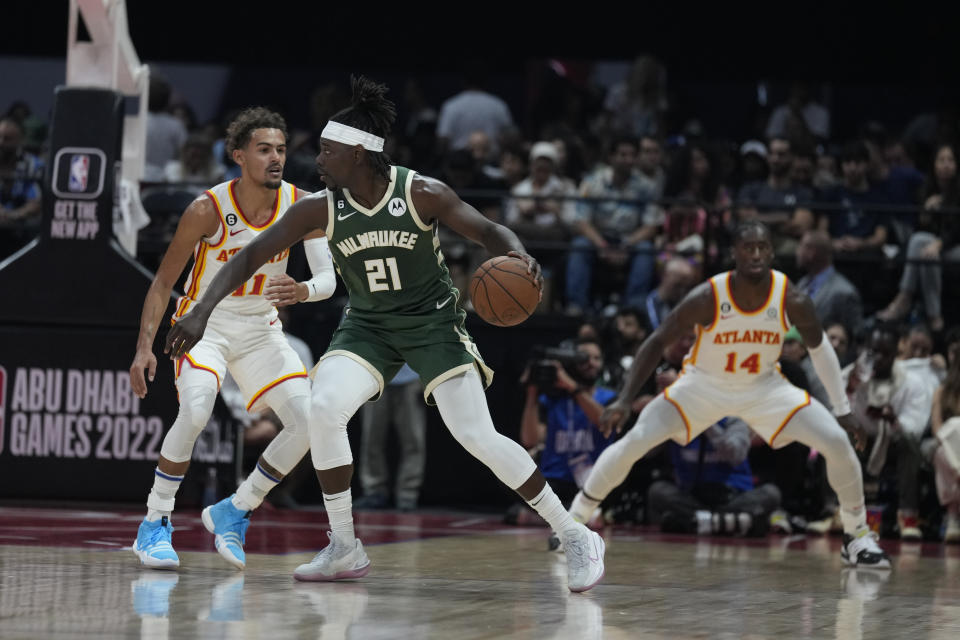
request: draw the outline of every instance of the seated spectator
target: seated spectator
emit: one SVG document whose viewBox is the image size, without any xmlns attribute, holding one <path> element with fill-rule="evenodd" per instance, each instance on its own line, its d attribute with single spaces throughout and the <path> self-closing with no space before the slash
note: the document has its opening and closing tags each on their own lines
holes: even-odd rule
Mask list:
<svg viewBox="0 0 960 640">
<path fill-rule="evenodd" d="M 4 118 L 11 118 L 19 124 L 23 133 L 23 145 L 26 150 L 39 152 L 46 139 L 48 132 L 48 125 L 44 120 L 34 114 L 28 104 L 22 100 L 14 100 L 3 115 Z"/>
<path fill-rule="evenodd" d="M 720 225 L 728 221 L 731 201 L 727 190 L 721 183 L 717 169 L 706 147 L 699 143 L 689 143 L 681 147 L 668 172 L 664 194 L 668 204 L 667 216 L 664 223 L 664 241 L 659 259 L 662 264 L 675 255 L 686 255 L 698 265 L 702 264 L 706 254 L 716 257 L 718 248 L 713 244 L 707 246 L 707 230 L 717 231 Z"/>
<path fill-rule="evenodd" d="M 23 150 L 24 133 L 20 123 L 9 117 L 5 117 L 0 120 L 0 226 L 23 226 L 24 220 L 38 217 L 41 209 L 41 187 L 40 182 L 43 178 L 43 163 L 38 157 Z"/>
<path fill-rule="evenodd" d="M 828 339 L 835 351 L 842 367 L 844 367 L 851 363 L 855 358 L 851 346 L 850 334 L 844 324 L 838 321 L 830 321 L 824 324 L 824 329 Z"/>
<path fill-rule="evenodd" d="M 818 317 L 823 324 L 832 321 L 842 322 L 848 336 L 853 335 L 860 330 L 863 319 L 862 304 L 859 291 L 848 279 L 833 267 L 833 248 L 828 235 L 822 229 L 805 233 L 797 250 L 797 265 L 805 274 L 795 285 L 812 299 Z"/>
<path fill-rule="evenodd" d="M 706 534 L 763 535 L 768 531 L 770 515 L 780 504 L 780 491 L 773 483 L 755 487 L 747 456 L 750 448 L 751 434 L 749 426 L 738 418 L 723 418 L 684 447 L 672 441 L 668 442 L 669 454 L 673 464 L 674 480 L 660 480 L 652 484 L 648 491 L 648 519 L 666 532 Z"/>
<path fill-rule="evenodd" d="M 922 536 L 918 523 L 919 487 L 918 477 L 921 463 L 920 442 L 931 415 L 932 391 L 913 373 L 907 370 L 895 360 L 900 333 L 894 326 L 878 325 L 871 334 L 866 352 L 853 364 L 844 369 L 852 410 L 866 429 L 870 440 L 869 455 L 865 468 L 867 474 L 879 477 L 892 461 L 896 467 L 897 515 L 900 538 L 910 540 L 919 540 Z"/>
<path fill-rule="evenodd" d="M 907 248 L 907 260 L 896 297 L 890 303 L 877 317 L 890 321 L 903 319 L 911 310 L 915 297 L 922 300 L 927 321 L 934 332 L 942 331 L 944 324 L 942 313 L 942 269 L 940 261 L 960 261 L 960 218 L 956 210 L 960 205 L 960 174 L 957 170 L 957 155 L 950 145 L 941 145 L 936 153 L 932 175 L 928 178 L 924 190 L 924 211 L 918 218 L 918 230 L 910 236 Z"/>
<path fill-rule="evenodd" d="M 697 274 L 696 279 L 699 281 L 705 259 L 709 215 L 706 209 L 699 205 L 692 199 L 685 196 L 670 202 L 664 224 L 664 229 L 657 256 L 657 268 L 662 270 L 670 260 L 677 258 L 685 259 L 693 266 Z"/>
<path fill-rule="evenodd" d="M 740 190 L 737 199 L 739 220 L 756 218 L 767 224 L 771 230 L 775 253 L 779 255 L 794 255 L 802 233 L 813 228 L 815 220 L 813 214 L 808 207 L 813 200 L 813 193 L 810 189 L 794 184 L 792 177 L 793 156 L 790 141 L 781 137 L 769 140 L 767 158 L 769 174 L 766 180 L 746 183 Z"/>
<path fill-rule="evenodd" d="M 530 252 L 541 262 L 545 277 L 544 296 L 550 296 L 552 279 L 555 271 L 562 263 L 563 250 L 559 245 L 567 241 L 574 208 L 572 200 L 555 199 L 550 196 L 575 196 L 575 190 L 555 173 L 559 157 L 555 145 L 550 142 L 541 141 L 533 145 L 530 152 L 530 175 L 511 189 L 512 198 L 506 207 L 504 223 L 515 232 Z M 549 305 L 549 298 L 544 308 Z"/>
<path fill-rule="evenodd" d="M 637 166 L 641 186 L 648 195 L 649 201 L 643 219 L 653 224 L 662 225 L 664 220 L 664 213 L 659 203 L 659 199 L 663 196 L 665 185 L 666 175 L 662 165 L 662 150 L 659 140 L 650 136 L 642 136 L 640 140 L 639 152 L 637 156 Z"/>
<path fill-rule="evenodd" d="M 627 306 L 618 309 L 611 323 L 605 332 L 606 340 L 602 343 L 604 352 L 606 356 L 605 361 L 606 365 L 602 377 L 603 385 L 618 391 L 622 384 L 625 373 L 629 370 L 636 352 L 652 330 L 647 316 L 640 308 Z"/>
<path fill-rule="evenodd" d="M 761 182 L 766 180 L 768 174 L 767 153 L 766 145 L 762 142 L 758 140 L 748 140 L 741 145 L 739 150 L 740 152 L 741 178 L 739 182 L 745 185 L 754 182 Z"/>
<path fill-rule="evenodd" d="M 869 160 L 868 150 L 862 142 L 854 142 L 846 145 L 841 159 L 842 183 L 837 187 L 824 191 L 819 198 L 823 203 L 835 205 L 820 219 L 820 229 L 828 231 L 836 252 L 847 256 L 873 253 L 877 255 L 889 236 L 889 222 L 882 212 L 870 211 L 870 205 L 883 205 L 889 202 L 885 190 L 871 185 L 868 180 L 867 172 Z"/>
<path fill-rule="evenodd" d="M 515 231 L 524 242 L 561 241 L 568 237 L 567 223 L 573 218 L 573 202 L 558 199 L 554 199 L 549 196 L 571 196 L 576 195 L 564 181 L 555 174 L 558 158 L 558 154 L 555 145 L 550 142 L 541 141 L 533 145 L 530 152 L 530 175 L 511 189 L 512 199 L 506 208 L 505 219 L 506 224 Z"/>
<path fill-rule="evenodd" d="M 493 154 L 499 151 L 496 145 L 500 131 L 511 126 L 513 122 L 509 107 L 501 98 L 485 90 L 487 75 L 485 65 L 482 61 L 474 60 L 467 64 L 464 73 L 464 90 L 449 98 L 441 105 L 436 132 L 441 152 L 467 148 L 471 134 L 478 131 L 484 132 L 493 147 Z"/>
<path fill-rule="evenodd" d="M 767 138 L 782 137 L 797 138 L 790 133 L 808 133 L 820 140 L 830 139 L 831 121 L 830 113 L 828 109 L 814 100 L 810 86 L 798 82 L 791 86 L 787 102 L 776 107 L 771 114 L 766 130 Z"/>
<path fill-rule="evenodd" d="M 813 147 L 800 144 L 793 151 L 793 160 L 790 173 L 790 179 L 795 187 L 808 189 L 811 194 L 815 194 L 817 187 L 815 187 L 817 167 L 817 154 Z"/>
<path fill-rule="evenodd" d="M 166 80 L 155 74 L 151 74 L 150 81 L 148 112 L 146 125 L 145 160 L 143 180 L 147 182 L 161 182 L 165 180 L 164 171 L 167 163 L 176 159 L 187 138 L 188 132 L 182 121 L 168 111 L 172 89 Z"/>
<path fill-rule="evenodd" d="M 946 365 L 942 356 L 933 354 L 933 338 L 928 328 L 922 325 L 913 325 L 901 339 L 898 351 L 898 362 L 906 370 L 915 374 L 921 379 L 932 394 L 940 385 L 946 374 Z"/>
<path fill-rule="evenodd" d="M 520 146 L 512 145 L 504 147 L 500 153 L 498 167 L 494 168 L 490 167 L 484 169 L 485 174 L 490 178 L 501 181 L 504 189 L 510 191 L 528 175 L 528 163 L 527 154 Z"/>
<path fill-rule="evenodd" d="M 597 427 L 604 406 L 613 400 L 616 394 L 613 390 L 596 385 L 605 362 L 599 343 L 592 339 L 577 339 L 575 350 L 586 360 L 574 366 L 565 366 L 557 361 L 535 362 L 528 366 L 521 379 L 526 395 L 521 424 L 521 443 L 529 449 L 539 451 L 539 468 L 563 504 L 568 506 L 586 478 L 600 453 L 614 440 L 614 436 L 604 437 Z M 554 532 L 550 539 L 550 550 L 557 549 L 559 541 Z"/>
<path fill-rule="evenodd" d="M 500 186 L 497 181 L 488 177 L 482 170 L 475 156 L 467 148 L 448 152 L 444 158 L 439 178 L 455 191 L 461 194 L 462 199 L 474 207 L 487 218 L 496 221 L 500 221 L 500 198 L 473 194 L 462 192 L 477 191 L 490 191 Z"/>
<path fill-rule="evenodd" d="M 817 155 L 813 181 L 813 186 L 815 193 L 827 191 L 835 188 L 839 185 L 841 180 L 838 168 L 838 160 L 837 155 L 832 152 L 824 152 Z"/>
<path fill-rule="evenodd" d="M 659 286 L 649 293 L 645 300 L 645 309 L 652 329 L 658 328 L 665 317 L 687 294 L 697 282 L 697 270 L 691 265 L 689 261 L 681 258 L 672 258 L 666 263 Z"/>
<path fill-rule="evenodd" d="M 932 430 L 935 437 L 946 421 L 960 415 L 960 330 L 954 329 L 948 333 L 947 346 L 948 371 L 943 383 L 939 386 L 934 395 L 931 415 Z M 944 541 L 948 543 L 960 543 L 960 472 L 951 465 L 941 446 L 937 445 L 934 455 L 935 480 L 939 502 L 945 507 L 947 519 Z"/>
<path fill-rule="evenodd" d="M 729 193 L 719 178 L 719 173 L 706 147 L 699 143 L 690 143 L 683 146 L 674 160 L 668 172 L 664 195 L 669 199 L 690 199 L 705 209 L 717 212 L 729 211 L 731 201 Z"/>
<path fill-rule="evenodd" d="M 635 136 L 660 135 L 664 133 L 664 115 L 667 109 L 666 69 L 658 60 L 649 56 L 640 56 L 634 62 L 627 79 L 611 87 L 604 100 L 604 127 L 606 131 L 623 131 Z"/>
<path fill-rule="evenodd" d="M 226 171 L 225 167 L 216 160 L 213 151 L 213 141 L 205 135 L 200 133 L 190 133 L 180 151 L 179 159 L 168 162 L 164 169 L 165 179 L 169 182 L 183 182 L 200 183 L 206 185 L 222 182 Z"/>
<path fill-rule="evenodd" d="M 910 165 L 890 165 L 884 152 L 891 139 L 888 135 L 885 126 L 872 120 L 862 127 L 862 140 L 869 153 L 868 178 L 871 184 L 884 192 L 888 203 L 894 205 L 902 205 L 912 210 L 899 212 L 888 219 L 893 240 L 897 244 L 905 244 L 916 221 L 917 215 L 911 208 L 918 204 L 918 196 L 924 181 L 923 174 Z"/>
<path fill-rule="evenodd" d="M 660 228 L 656 218 L 646 219 L 647 205 L 657 195 L 646 190 L 644 181 L 635 167 L 639 143 L 633 138 L 623 137 L 616 140 L 612 148 L 609 171 L 595 174 L 581 184 L 580 195 L 587 198 L 618 198 L 622 200 L 585 201 L 578 204 L 573 226 L 578 235 L 573 239 L 567 266 L 566 290 L 568 307 L 571 313 L 581 313 L 592 306 L 591 287 L 595 260 L 599 258 L 607 274 L 612 270 L 627 270 L 626 285 L 623 297 L 627 305 L 640 304 L 652 285 L 654 260 L 653 241 Z"/>
</svg>

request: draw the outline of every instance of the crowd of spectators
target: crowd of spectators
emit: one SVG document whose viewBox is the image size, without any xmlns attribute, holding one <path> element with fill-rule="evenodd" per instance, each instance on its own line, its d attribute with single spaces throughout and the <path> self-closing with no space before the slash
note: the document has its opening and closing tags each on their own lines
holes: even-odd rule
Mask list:
<svg viewBox="0 0 960 640">
<path fill-rule="evenodd" d="M 461 91 L 432 104 L 415 77 L 394 91 L 401 117 L 385 149 L 395 162 L 443 179 L 486 216 L 512 228 L 543 265 L 546 285 L 540 311 L 583 318 L 581 345 L 593 344 L 604 358 L 594 380 L 615 391 L 637 345 L 696 283 L 728 266 L 729 231 L 739 221 L 756 218 L 771 227 L 778 267 L 810 296 L 844 365 L 853 407 L 870 427 L 871 443 L 863 460 L 872 502 L 887 505 L 884 531 L 906 538 L 937 537 L 942 519 L 948 539 L 960 541 L 957 472 L 939 447 L 936 432 L 960 410 L 960 318 L 947 284 L 960 270 L 960 178 L 957 165 L 958 115 L 955 106 L 889 126 L 868 119 L 837 137 L 829 104 L 811 85 L 794 85 L 782 104 L 767 106 L 753 131 L 737 139 L 722 131 L 706 131 L 699 118 L 677 115 L 665 67 L 652 56 L 640 56 L 622 81 L 603 88 L 569 75 L 558 61 L 521 119 L 501 97 L 491 92 L 479 65 L 470 65 Z M 723 443 L 744 431 L 733 418 L 710 429 L 693 452 L 672 451 L 674 485 L 656 485 L 654 519 L 710 531 L 704 512 L 763 486 L 764 508 L 742 507 L 752 516 L 747 527 L 735 517 L 730 531 L 764 531 L 754 524 L 777 493 L 777 529 L 830 530 L 834 505 L 815 451 L 758 452 Z M 224 151 L 222 125 L 197 122 L 190 107 L 162 77 L 151 82 L 143 199 L 153 223 L 141 236 L 147 261 L 151 239 L 164 247 L 184 206 L 203 189 L 239 173 Z M 46 125 L 19 101 L 0 118 L 0 260 L 38 232 Z M 310 191 L 324 187 L 312 167 L 321 127 L 349 98 L 332 87 L 319 87 L 310 97 L 310 124 L 291 127 L 285 178 Z M 720 500 L 687 500 L 695 515 L 666 513 L 665 497 L 698 494 L 686 481 L 685 464 L 711 454 L 739 475 Z M 784 371 L 825 401 L 799 340 L 784 340 Z M 485 257 L 478 249 L 443 236 L 444 252 L 458 286 Z M 671 345 L 656 376 L 635 409 L 666 383 L 683 354 L 683 345 Z M 531 448 L 550 431 L 535 420 L 537 395 L 531 392 L 524 436 Z M 793 469 L 790 483 L 778 477 L 780 469 Z"/>
</svg>

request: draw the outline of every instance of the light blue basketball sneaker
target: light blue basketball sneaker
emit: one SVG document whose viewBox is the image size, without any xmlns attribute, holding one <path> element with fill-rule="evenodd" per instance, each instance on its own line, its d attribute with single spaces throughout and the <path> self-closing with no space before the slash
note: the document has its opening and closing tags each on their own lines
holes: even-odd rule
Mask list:
<svg viewBox="0 0 960 640">
<path fill-rule="evenodd" d="M 179 559 L 173 548 L 171 540 L 174 529 L 167 516 L 163 516 L 160 520 L 152 521 L 145 520 L 140 524 L 137 537 L 132 548 L 144 566 L 157 569 L 173 569 L 179 567 Z"/>
<path fill-rule="evenodd" d="M 249 524 L 249 519 L 251 512 L 238 510 L 232 503 L 232 495 L 204 509 L 202 513 L 202 521 L 206 529 L 215 535 L 215 545 L 220 555 L 236 568 L 245 569 L 245 554 L 243 548 L 245 540 L 245 533 Z"/>
</svg>

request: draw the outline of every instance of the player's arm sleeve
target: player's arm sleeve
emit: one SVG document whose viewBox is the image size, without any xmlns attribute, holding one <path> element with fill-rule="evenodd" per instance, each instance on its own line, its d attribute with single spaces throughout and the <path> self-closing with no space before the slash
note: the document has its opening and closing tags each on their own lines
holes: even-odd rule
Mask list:
<svg viewBox="0 0 960 640">
<path fill-rule="evenodd" d="M 850 413 L 851 409 L 845 389 L 837 356 L 827 336 L 824 331 L 820 344 L 815 348 L 808 348 L 808 352 L 815 371 L 823 384 L 830 399 L 834 415 L 843 416 Z"/>
<path fill-rule="evenodd" d="M 336 289 L 336 281 L 332 257 L 326 237 L 309 239 L 304 241 L 304 249 L 312 275 L 311 279 L 304 282 L 308 289 L 308 295 L 304 302 L 319 301 L 330 297 Z"/>
</svg>

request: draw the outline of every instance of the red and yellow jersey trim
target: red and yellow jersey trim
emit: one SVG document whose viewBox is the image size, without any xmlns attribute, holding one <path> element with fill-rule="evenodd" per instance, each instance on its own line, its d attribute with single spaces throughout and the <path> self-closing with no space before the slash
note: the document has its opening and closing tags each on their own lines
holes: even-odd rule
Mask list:
<svg viewBox="0 0 960 640">
<path fill-rule="evenodd" d="M 669 397 L 668 393 L 669 391 L 669 387 L 663 391 L 664 398 L 674 406 L 679 413 L 684 423 L 686 431 L 686 444 L 690 444 L 691 434 L 691 429 L 689 421 L 682 408 L 678 402 Z"/>
<path fill-rule="evenodd" d="M 766 301 L 759 307 L 752 311 L 747 311 L 740 308 L 735 299 L 731 287 L 731 272 L 727 274 L 726 283 L 727 294 L 734 309 L 740 314 L 748 316 L 754 316 L 762 312 L 769 306 L 774 294 L 776 282 L 776 277 L 774 271 L 770 270 L 770 287 Z"/>
<path fill-rule="evenodd" d="M 220 240 L 216 243 L 205 243 L 214 248 L 219 248 L 225 243 L 228 235 L 227 227 L 221 205 L 217 197 L 211 189 L 204 192 L 210 199 L 214 206 L 217 213 L 220 224 L 220 229 L 221 233 Z"/>
<path fill-rule="evenodd" d="M 719 294 L 714 277 L 709 280 L 714 300 L 714 314 L 712 322 L 703 331 L 708 332 L 714 329 L 720 317 L 720 305 Z"/>
<path fill-rule="evenodd" d="M 786 307 L 786 300 L 787 290 L 789 282 L 785 275 L 782 290 L 780 304 L 780 319 L 784 332 L 788 332 L 790 328 L 787 321 Z"/>
<path fill-rule="evenodd" d="M 308 375 L 305 367 L 302 372 L 285 375 L 268 384 L 255 393 L 245 408 L 249 411 L 255 404 L 261 396 L 274 387 L 287 380 L 297 378 L 306 378 Z"/>
<path fill-rule="evenodd" d="M 199 364 L 188 354 L 186 354 L 177 361 L 176 376 L 178 379 L 181 374 L 184 361 L 194 368 L 199 370 L 206 371 L 214 375 L 217 381 L 218 389 L 220 388 L 221 382 L 220 377 L 215 370 L 206 366 Z"/>
<path fill-rule="evenodd" d="M 235 194 L 235 186 L 240 178 L 236 178 L 229 183 L 228 192 L 232 205 L 245 224 L 250 228 L 258 231 L 269 227 L 277 218 L 280 208 L 281 199 L 279 188 L 277 191 L 273 214 L 268 221 L 261 226 L 257 226 L 251 223 L 242 211 Z"/>
<path fill-rule="evenodd" d="M 805 401 L 793 409 L 787 416 L 771 437 L 769 443 L 772 446 L 775 439 L 781 432 L 798 411 L 807 406 L 810 405 L 811 400 L 808 392 L 804 391 Z"/>
<path fill-rule="evenodd" d="M 692 348 L 689 356 L 685 357 L 682 363 L 682 367 L 688 364 L 695 366 L 701 341 L 703 336 L 708 330 L 704 330 L 700 325 L 695 325 L 696 336 L 696 340 Z"/>
</svg>

